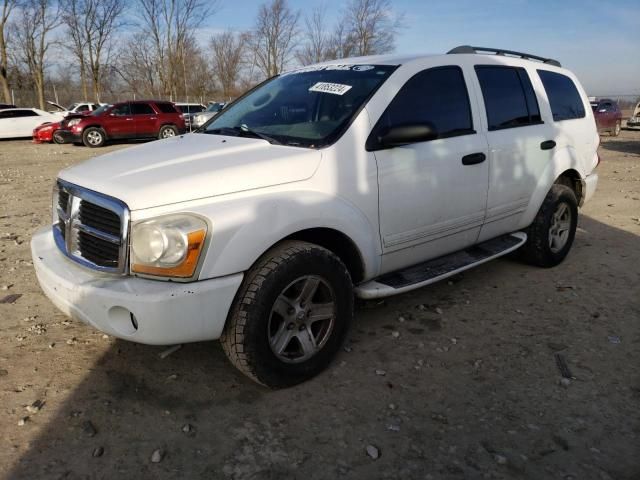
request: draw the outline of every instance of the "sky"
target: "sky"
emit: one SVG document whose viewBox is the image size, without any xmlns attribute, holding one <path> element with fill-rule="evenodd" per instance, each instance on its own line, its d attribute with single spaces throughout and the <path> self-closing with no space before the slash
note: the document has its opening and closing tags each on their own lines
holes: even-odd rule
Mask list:
<svg viewBox="0 0 640 480">
<path fill-rule="evenodd" d="M 640 0 L 540 0 L 536 1 L 520 0 L 391 0 L 395 12 L 404 14 L 404 27 L 398 35 L 396 53 L 444 53 L 457 45 L 471 45 L 520 51 L 556 59 L 576 74 L 589 94 L 594 96 L 640 94 Z M 264 0 L 220 0 L 214 15 L 203 26 L 202 36 L 224 30 L 245 30 L 251 28 L 258 8 Z M 301 10 L 302 16 L 317 6 L 325 5 L 329 22 L 338 19 L 344 2 L 332 0 L 289 0 L 292 8 Z"/>
</svg>

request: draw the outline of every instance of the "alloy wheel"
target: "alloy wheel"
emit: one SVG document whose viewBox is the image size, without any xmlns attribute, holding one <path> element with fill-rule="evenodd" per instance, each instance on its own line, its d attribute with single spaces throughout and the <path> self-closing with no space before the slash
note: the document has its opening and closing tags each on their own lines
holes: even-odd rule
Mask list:
<svg viewBox="0 0 640 480">
<path fill-rule="evenodd" d="M 330 285 L 321 278 L 313 275 L 308 275 L 299 278 L 285 287 L 274 303 L 270 315 L 268 326 L 268 338 L 271 349 L 278 359 L 287 363 L 299 363 L 308 360 L 319 352 L 330 337 L 335 324 L 336 314 L 336 305 L 334 292 Z"/>
</svg>

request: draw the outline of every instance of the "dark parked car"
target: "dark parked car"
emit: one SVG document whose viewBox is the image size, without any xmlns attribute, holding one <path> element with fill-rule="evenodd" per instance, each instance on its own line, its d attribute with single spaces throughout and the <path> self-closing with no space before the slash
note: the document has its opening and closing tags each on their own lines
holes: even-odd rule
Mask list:
<svg viewBox="0 0 640 480">
<path fill-rule="evenodd" d="M 0 110 L 4 109 L 17 108 L 15 105 L 10 104 L 6 104 L 0 103 Z"/>
<path fill-rule="evenodd" d="M 68 119 L 63 122 L 61 135 L 66 142 L 80 143 L 93 148 L 103 146 L 107 140 L 118 139 L 167 138 L 186 132 L 184 117 L 172 103 L 163 101 L 132 101 L 102 106 L 89 114 Z"/>
<path fill-rule="evenodd" d="M 608 132 L 614 136 L 618 136 L 620 132 L 622 124 L 622 114 L 616 101 L 609 99 L 599 99 L 591 102 L 591 105 L 599 132 Z"/>
</svg>

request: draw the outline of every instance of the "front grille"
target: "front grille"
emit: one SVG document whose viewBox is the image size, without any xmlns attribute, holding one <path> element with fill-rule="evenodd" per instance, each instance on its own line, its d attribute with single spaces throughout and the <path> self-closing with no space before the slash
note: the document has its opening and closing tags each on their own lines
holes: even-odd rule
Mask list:
<svg viewBox="0 0 640 480">
<path fill-rule="evenodd" d="M 78 249 L 84 258 L 99 266 L 106 267 L 117 268 L 119 255 L 119 245 L 107 241 L 94 236 L 83 231 L 78 231 Z"/>
<path fill-rule="evenodd" d="M 124 203 L 116 199 L 58 180 L 58 195 L 54 202 L 57 213 L 53 227 L 54 237 L 59 248 L 70 258 L 85 266 L 103 271 L 122 273 L 126 273 L 128 224 L 129 220 L 128 209 Z"/>
<path fill-rule="evenodd" d="M 78 217 L 81 223 L 83 224 L 119 237 L 121 233 L 121 220 L 119 215 L 112 211 L 94 204 L 90 203 L 85 200 L 80 201 L 79 213 Z"/>
</svg>

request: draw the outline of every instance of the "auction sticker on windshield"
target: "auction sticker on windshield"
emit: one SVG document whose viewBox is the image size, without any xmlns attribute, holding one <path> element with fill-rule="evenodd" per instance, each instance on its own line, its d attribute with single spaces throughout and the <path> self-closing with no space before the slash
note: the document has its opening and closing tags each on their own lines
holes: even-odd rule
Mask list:
<svg viewBox="0 0 640 480">
<path fill-rule="evenodd" d="M 343 95 L 350 90 L 353 86 L 334 83 L 323 82 L 319 82 L 309 88 L 309 91 L 314 92 L 326 93 L 338 95 Z"/>
</svg>

